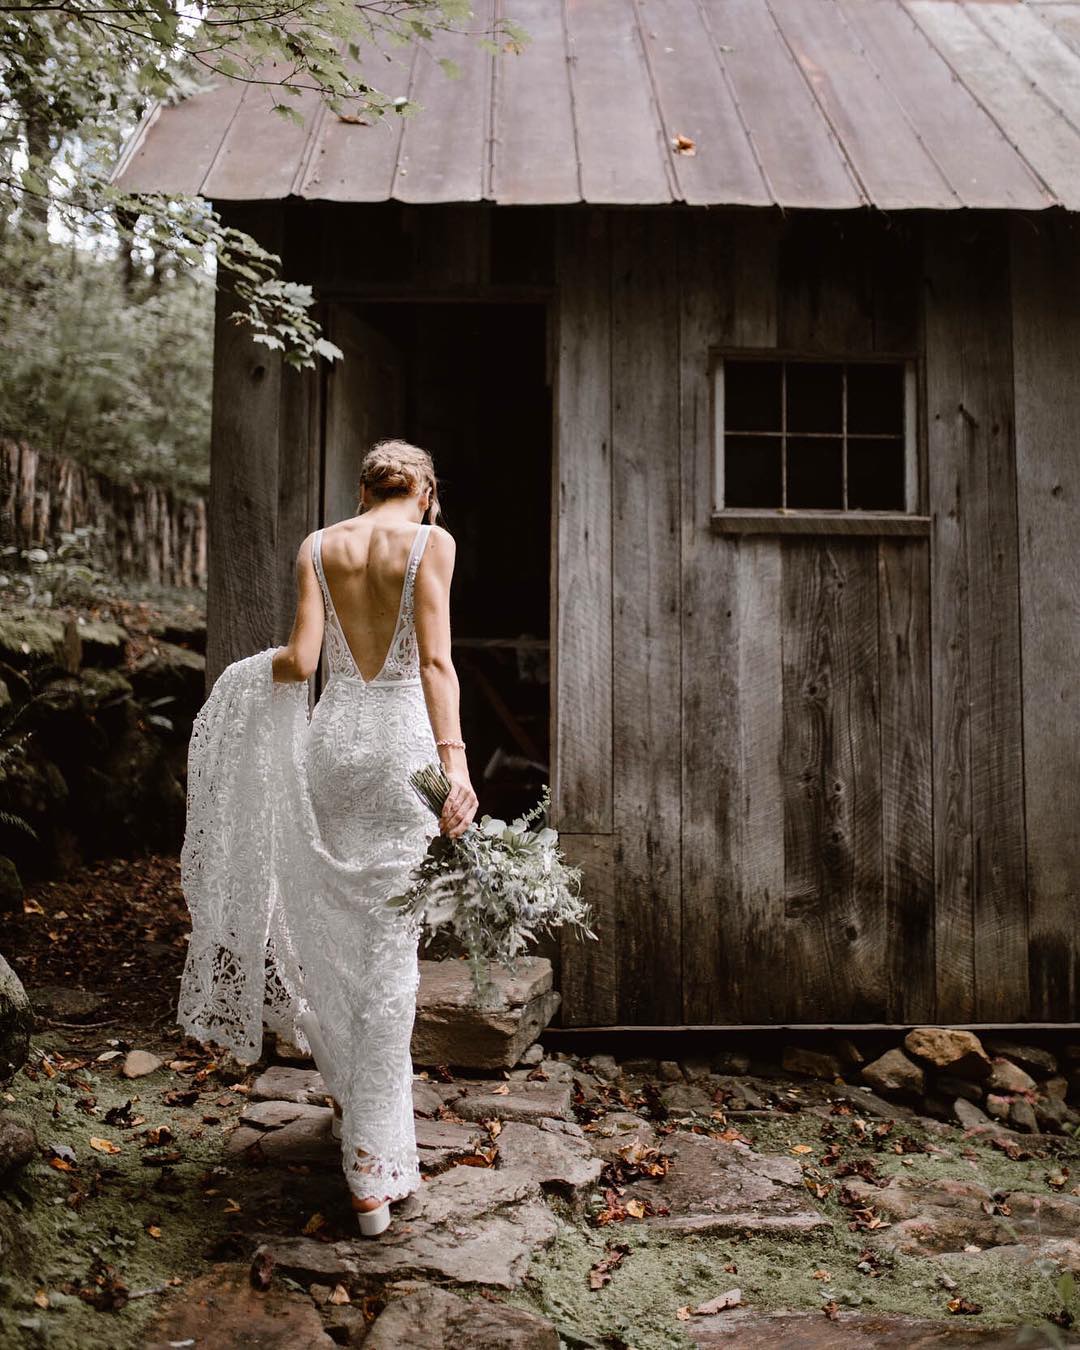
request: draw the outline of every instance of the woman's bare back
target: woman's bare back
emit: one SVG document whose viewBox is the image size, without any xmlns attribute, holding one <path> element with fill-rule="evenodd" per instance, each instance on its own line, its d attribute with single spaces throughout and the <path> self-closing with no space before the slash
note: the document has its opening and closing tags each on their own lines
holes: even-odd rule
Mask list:
<svg viewBox="0 0 1080 1350">
<path fill-rule="evenodd" d="M 321 560 L 326 581 L 339 622 L 358 669 L 366 682 L 379 675 L 395 633 L 408 558 L 418 530 L 417 522 L 377 521 L 360 516 L 325 527 L 321 542 Z"/>
</svg>

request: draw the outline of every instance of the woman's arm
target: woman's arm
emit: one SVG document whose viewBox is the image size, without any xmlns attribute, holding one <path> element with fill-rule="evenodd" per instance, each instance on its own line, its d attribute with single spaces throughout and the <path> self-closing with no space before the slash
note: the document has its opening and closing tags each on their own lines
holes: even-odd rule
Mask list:
<svg viewBox="0 0 1080 1350">
<path fill-rule="evenodd" d="M 312 539 L 310 535 L 302 542 L 297 556 L 296 569 L 298 599 L 295 618 L 288 644 L 277 649 L 272 662 L 274 682 L 298 682 L 307 680 L 317 668 L 320 657 L 325 619 L 323 602 L 311 555 Z"/>
<path fill-rule="evenodd" d="M 421 678 L 431 726 L 436 740 L 461 740 L 459 713 L 459 684 L 451 657 L 449 596 L 456 551 L 454 538 L 439 527 L 434 526 L 416 575 L 414 591 L 414 619 L 418 644 Z M 456 747 L 438 746 L 440 759 L 451 786 L 440 820 L 440 830 L 451 838 L 460 836 L 475 817 L 478 802 L 470 781 L 465 750 Z"/>
</svg>

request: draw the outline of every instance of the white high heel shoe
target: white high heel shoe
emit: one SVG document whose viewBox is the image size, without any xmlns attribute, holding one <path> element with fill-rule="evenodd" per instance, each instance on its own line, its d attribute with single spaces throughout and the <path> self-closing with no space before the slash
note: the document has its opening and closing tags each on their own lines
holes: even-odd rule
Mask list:
<svg viewBox="0 0 1080 1350">
<path fill-rule="evenodd" d="M 376 1209 L 364 1212 L 356 1211 L 360 1231 L 363 1236 L 372 1237 L 377 1236 L 387 1229 L 391 1220 L 389 1201 L 384 1201 Z"/>
</svg>

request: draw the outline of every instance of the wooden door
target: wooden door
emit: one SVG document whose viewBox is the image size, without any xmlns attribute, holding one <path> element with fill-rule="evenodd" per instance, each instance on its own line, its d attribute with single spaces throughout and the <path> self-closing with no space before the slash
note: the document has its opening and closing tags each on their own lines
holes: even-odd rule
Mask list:
<svg viewBox="0 0 1080 1350">
<path fill-rule="evenodd" d="M 321 480 L 321 523 L 328 524 L 356 514 L 358 498 L 358 468 L 365 452 L 375 440 L 403 435 L 405 406 L 406 366 L 404 355 L 394 341 L 343 305 L 333 305 L 328 314 L 328 336 L 344 351 L 344 360 L 335 363 L 326 376 L 325 430 Z"/>
</svg>

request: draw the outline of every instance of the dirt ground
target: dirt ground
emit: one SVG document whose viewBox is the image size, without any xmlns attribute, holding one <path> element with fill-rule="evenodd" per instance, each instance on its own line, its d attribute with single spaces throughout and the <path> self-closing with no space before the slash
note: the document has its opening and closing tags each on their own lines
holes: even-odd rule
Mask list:
<svg viewBox="0 0 1080 1350">
<path fill-rule="evenodd" d="M 549 1056 L 506 1075 L 466 1079 L 432 1066 L 417 1079 L 417 1115 L 426 1132 L 424 1195 L 404 1203 L 391 1243 L 358 1240 L 313 1070 L 237 1072 L 182 1037 L 171 1023 L 187 930 L 175 859 L 101 863 L 66 882 L 35 887 L 6 942 L 8 957 L 42 1010 L 31 1061 L 0 1094 L 3 1108 L 34 1127 L 39 1153 L 0 1193 L 0 1345 L 122 1350 L 161 1345 L 390 1345 L 387 1306 L 421 1319 L 408 1345 L 466 1343 L 430 1290 L 465 1299 L 487 1328 L 474 1346 L 656 1348 L 725 1345 L 1074 1345 L 1080 1254 L 1080 1142 L 1067 1136 L 982 1134 L 899 1111 L 847 1084 L 825 1084 L 766 1071 L 720 1077 Z M 143 1078 L 122 1075 L 128 1050 L 148 1050 L 163 1062 Z"/>
</svg>

